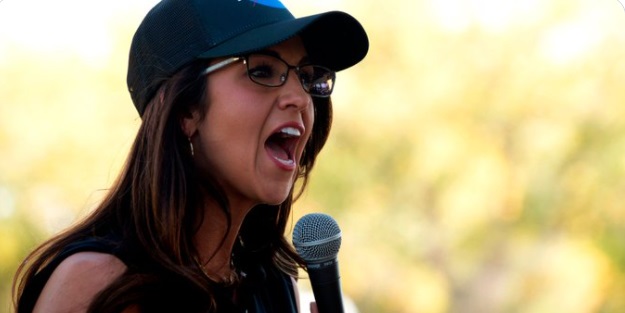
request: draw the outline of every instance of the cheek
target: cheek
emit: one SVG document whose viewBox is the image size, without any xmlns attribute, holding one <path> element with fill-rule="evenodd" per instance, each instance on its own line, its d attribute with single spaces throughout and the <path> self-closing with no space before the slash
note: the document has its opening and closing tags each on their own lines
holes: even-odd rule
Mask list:
<svg viewBox="0 0 625 313">
<path fill-rule="evenodd" d="M 303 117 L 306 129 L 311 131 L 309 132 L 312 133 L 312 131 L 315 125 L 315 108 L 314 103 L 313 105 L 311 100 L 310 108 L 306 110 L 306 112 Z"/>
<path fill-rule="evenodd" d="M 233 137 L 242 136 L 246 133 L 253 132 L 258 132 L 263 117 L 267 114 L 264 106 L 257 103 L 258 99 L 252 93 L 246 92 L 240 88 L 227 88 L 224 83 L 224 87 L 210 95 L 212 100 L 206 115 L 206 123 L 212 124 L 211 129 L 216 133 L 211 135 L 217 137 Z M 227 87 L 233 87 L 230 83 Z"/>
<path fill-rule="evenodd" d="M 313 132 L 315 128 L 316 124 L 315 126 L 316 121 L 315 118 L 314 109 L 315 108 L 311 109 L 309 113 L 308 113 L 303 116 L 304 120 L 305 129 L 306 129 L 304 136 L 305 136 L 305 140 L 303 140 L 303 145 L 301 149 L 304 150 L 304 148 L 308 145 L 311 140 L 320 140 L 317 138 L 313 139 Z M 305 160 L 300 160 L 303 161 Z"/>
<path fill-rule="evenodd" d="M 203 129 L 204 142 L 211 151 L 206 152 L 228 159 L 232 161 L 250 153 L 249 149 L 254 149 L 257 143 L 259 130 L 261 123 L 257 114 L 245 114 L 237 110 L 234 108 L 211 112 L 205 122 Z"/>
</svg>

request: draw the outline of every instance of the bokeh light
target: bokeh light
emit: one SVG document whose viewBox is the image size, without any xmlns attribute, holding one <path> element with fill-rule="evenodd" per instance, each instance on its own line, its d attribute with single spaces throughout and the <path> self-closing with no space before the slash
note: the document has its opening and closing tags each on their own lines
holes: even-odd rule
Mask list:
<svg viewBox="0 0 625 313">
<path fill-rule="evenodd" d="M 297 17 L 329 10 L 345 10 L 359 19 L 370 34 L 370 53 L 363 63 L 339 74 L 334 96 L 335 118 L 330 141 L 320 157 L 308 191 L 296 205 L 294 220 L 314 210 L 332 214 L 342 227 L 344 242 L 339 256 L 344 290 L 361 312 L 625 312 L 625 201 L 625 42 L 625 8 L 618 0 L 527 0 L 395 0 L 376 2 L 349 0 L 283 0 Z M 90 211 L 116 177 L 140 121 L 126 90 L 125 77 L 128 48 L 134 29 L 156 0 L 95 2 L 75 0 L 0 0 L 0 312 L 10 312 L 10 283 L 19 261 L 36 245 Z"/>
</svg>

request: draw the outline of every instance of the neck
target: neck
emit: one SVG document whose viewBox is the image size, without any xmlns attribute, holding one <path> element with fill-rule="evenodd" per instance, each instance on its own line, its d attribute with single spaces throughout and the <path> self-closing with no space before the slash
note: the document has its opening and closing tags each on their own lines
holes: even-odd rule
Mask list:
<svg viewBox="0 0 625 313">
<path fill-rule="evenodd" d="M 204 210 L 204 218 L 199 229 L 194 238 L 197 251 L 198 251 L 198 261 L 207 275 L 213 279 L 222 280 L 232 275 L 231 259 L 232 251 L 244 219 L 253 206 L 249 205 L 239 204 L 235 205 L 230 208 L 231 216 L 230 224 L 224 211 L 215 201 L 209 200 Z"/>
</svg>

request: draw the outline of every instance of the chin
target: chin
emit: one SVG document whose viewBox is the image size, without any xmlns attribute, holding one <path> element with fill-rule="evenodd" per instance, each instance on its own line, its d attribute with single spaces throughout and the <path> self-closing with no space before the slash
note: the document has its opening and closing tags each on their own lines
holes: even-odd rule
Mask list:
<svg viewBox="0 0 625 313">
<path fill-rule="evenodd" d="M 270 205 L 277 205 L 281 204 L 286 201 L 293 191 L 294 187 L 294 183 L 291 181 L 282 181 L 278 182 L 274 181 L 266 181 L 260 184 L 265 188 L 258 189 L 256 194 L 261 202 Z"/>
<path fill-rule="evenodd" d="M 269 205 L 279 205 L 286 201 L 290 194 L 290 188 L 289 190 L 265 196 L 262 202 Z"/>
<path fill-rule="evenodd" d="M 286 201 L 287 197 L 287 196 L 278 198 L 271 199 L 267 199 L 267 201 L 264 201 L 265 204 L 270 205 L 279 205 Z"/>
</svg>

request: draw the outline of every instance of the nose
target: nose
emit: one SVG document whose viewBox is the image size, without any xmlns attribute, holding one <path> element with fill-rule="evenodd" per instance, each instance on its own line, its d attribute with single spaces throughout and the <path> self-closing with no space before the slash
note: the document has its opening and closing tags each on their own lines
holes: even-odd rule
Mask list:
<svg viewBox="0 0 625 313">
<path fill-rule="evenodd" d="M 304 90 L 297 73 L 295 69 L 291 68 L 287 77 L 287 80 L 284 85 L 280 87 L 280 97 L 279 102 L 280 108 L 285 109 L 291 107 L 293 107 L 300 111 L 304 110 L 312 106 L 312 99 L 310 95 Z"/>
</svg>

